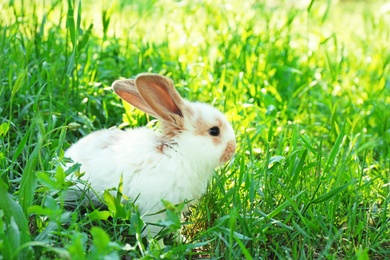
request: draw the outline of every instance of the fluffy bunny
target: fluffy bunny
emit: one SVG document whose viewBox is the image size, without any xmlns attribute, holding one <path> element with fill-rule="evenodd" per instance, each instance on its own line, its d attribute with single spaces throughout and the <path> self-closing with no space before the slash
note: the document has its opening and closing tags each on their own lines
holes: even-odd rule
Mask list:
<svg viewBox="0 0 390 260">
<path fill-rule="evenodd" d="M 233 156 L 236 146 L 235 136 L 232 127 L 221 112 L 207 104 L 183 100 L 175 88 L 172 81 L 166 77 L 156 74 L 139 74 L 135 79 L 118 80 L 113 83 L 113 89 L 121 98 L 135 107 L 152 116 L 159 119 L 161 124 L 161 132 L 157 132 L 145 127 L 124 131 L 116 129 L 110 130 L 101 130 L 90 134 L 71 146 L 65 153 L 65 157 L 71 158 L 73 162 L 81 164 L 80 173 L 86 173 L 79 178 L 88 182 L 96 194 L 87 194 L 97 205 L 100 201 L 96 196 L 101 196 L 106 189 L 118 187 L 122 175 L 123 181 L 123 194 L 131 200 L 135 200 L 141 214 L 145 215 L 144 220 L 148 223 L 157 223 L 159 219 L 163 219 L 162 214 L 152 215 L 164 209 L 161 199 L 167 200 L 174 204 L 181 203 L 185 201 L 195 201 L 206 191 L 207 183 L 216 167 L 226 162 Z M 66 199 L 70 201 L 80 199 L 82 187 L 78 184 L 68 191 Z M 153 225 L 148 225 L 143 235 L 149 234 L 154 235 L 162 229 Z"/>
</svg>

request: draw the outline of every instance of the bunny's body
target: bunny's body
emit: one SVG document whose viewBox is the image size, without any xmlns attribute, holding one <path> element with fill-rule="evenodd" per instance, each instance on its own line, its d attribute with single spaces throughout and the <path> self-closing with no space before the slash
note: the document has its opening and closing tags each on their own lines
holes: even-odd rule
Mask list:
<svg viewBox="0 0 390 260">
<path fill-rule="evenodd" d="M 216 167 L 230 159 L 235 152 L 235 139 L 233 130 L 221 112 L 207 104 L 199 103 L 192 103 L 182 99 L 174 88 L 172 82 L 167 78 L 153 74 L 143 74 L 134 80 L 125 80 L 114 82 L 113 87 L 116 93 L 131 104 L 161 120 L 162 132 L 157 132 L 147 128 L 139 128 L 125 131 L 119 130 L 101 130 L 86 136 L 67 150 L 64 156 L 69 157 L 74 161 L 81 164 L 80 172 L 85 174 L 80 178 L 89 182 L 98 197 L 102 195 L 105 189 L 117 188 L 122 175 L 123 181 L 123 194 L 130 199 L 135 200 L 142 215 L 152 214 L 145 218 L 146 222 L 156 223 L 162 216 L 153 214 L 163 209 L 161 198 L 175 204 L 198 199 L 206 191 L 207 183 Z M 68 192 L 67 200 L 77 200 L 81 192 L 73 189 Z M 144 234 L 150 233 L 154 234 L 158 233 L 159 227 L 149 226 Z M 98 204 L 100 200 L 93 194 L 87 194 L 94 203 Z"/>
</svg>

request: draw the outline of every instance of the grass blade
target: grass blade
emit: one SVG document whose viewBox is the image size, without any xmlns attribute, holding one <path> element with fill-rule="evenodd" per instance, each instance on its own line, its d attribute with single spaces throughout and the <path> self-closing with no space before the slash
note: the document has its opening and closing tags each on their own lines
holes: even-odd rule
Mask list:
<svg viewBox="0 0 390 260">
<path fill-rule="evenodd" d="M 267 215 L 266 217 L 267 219 L 271 219 L 272 218 L 278 214 L 284 209 L 288 206 L 291 205 L 291 201 L 294 200 L 300 196 L 305 191 L 301 191 L 301 192 L 287 200 L 280 205 L 274 210 Z"/>
<path fill-rule="evenodd" d="M 74 49 L 76 46 L 76 42 L 77 32 L 75 27 L 74 10 L 72 0 L 68 0 L 68 9 L 66 22 L 66 26 L 68 30 L 69 34 L 73 47 Z"/>
<path fill-rule="evenodd" d="M 306 149 L 305 149 L 302 154 L 300 159 L 299 160 L 298 164 L 295 166 L 291 175 L 292 177 L 291 183 L 291 187 L 295 187 L 296 183 L 298 180 L 299 175 L 303 170 L 303 166 L 306 158 L 308 154 L 308 150 Z"/>
<path fill-rule="evenodd" d="M 245 257 L 245 259 L 250 260 L 252 260 L 253 259 L 248 250 L 242 242 L 242 241 L 235 236 L 234 237 L 235 241 L 237 242 Z"/>
<path fill-rule="evenodd" d="M 19 198 L 21 207 L 22 205 L 23 212 L 27 215 L 28 208 L 33 204 L 35 189 L 37 183 L 37 179 L 35 173 L 35 169 L 38 162 L 39 153 L 41 148 L 40 142 L 38 142 L 30 156 L 25 168 L 23 171 L 22 178 L 20 183 Z"/>
<path fill-rule="evenodd" d="M 345 126 L 346 122 L 343 123 L 345 124 L 343 124 L 339 134 L 330 153 L 330 154 L 324 168 L 324 173 L 326 174 L 329 170 L 332 164 L 333 164 L 336 157 L 336 156 L 340 150 L 340 146 L 345 135 L 344 133 L 345 131 Z"/>
<path fill-rule="evenodd" d="M 347 183 L 341 186 L 337 187 L 326 193 L 322 195 L 311 201 L 311 203 L 315 204 L 325 202 L 329 200 L 344 190 L 350 185 L 356 182 L 354 181 Z"/>
</svg>

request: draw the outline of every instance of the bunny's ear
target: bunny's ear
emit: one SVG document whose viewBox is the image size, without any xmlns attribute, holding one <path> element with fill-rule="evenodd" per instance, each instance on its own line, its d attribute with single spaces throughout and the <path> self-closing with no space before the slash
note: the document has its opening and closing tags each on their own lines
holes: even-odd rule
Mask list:
<svg viewBox="0 0 390 260">
<path fill-rule="evenodd" d="M 124 100 L 129 103 L 133 106 L 141 110 L 146 113 L 150 114 L 154 117 L 158 117 L 158 114 L 143 100 L 135 86 L 135 81 L 132 79 L 126 79 L 122 80 L 119 80 L 115 81 L 112 85 L 114 92 Z"/>
<path fill-rule="evenodd" d="M 171 122 L 178 122 L 183 116 L 182 111 L 184 108 L 184 104 L 183 100 L 180 95 L 175 88 L 172 81 L 168 78 L 157 74 L 150 74 L 147 73 L 138 75 L 135 80 L 135 85 L 141 98 L 158 116 L 158 117 Z"/>
</svg>

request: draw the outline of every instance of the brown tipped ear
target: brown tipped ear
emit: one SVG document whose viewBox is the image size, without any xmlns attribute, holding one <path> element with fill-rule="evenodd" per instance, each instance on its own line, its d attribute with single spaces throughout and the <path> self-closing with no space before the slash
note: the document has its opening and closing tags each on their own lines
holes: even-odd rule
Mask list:
<svg viewBox="0 0 390 260">
<path fill-rule="evenodd" d="M 154 117 L 158 117 L 158 114 L 143 100 L 135 86 L 135 81 L 132 79 L 126 79 L 122 80 L 119 80 L 115 81 L 112 85 L 114 92 L 124 100 L 129 103 L 133 106 L 141 110 L 146 113 L 150 114 Z"/>
<path fill-rule="evenodd" d="M 172 81 L 168 78 L 157 74 L 150 74 L 147 73 L 138 75 L 135 80 L 135 85 L 140 95 L 146 104 L 161 118 L 168 121 L 175 122 L 178 120 L 178 117 L 183 117 L 182 110 L 184 108 L 184 104 L 183 100 L 180 95 L 175 88 Z"/>
</svg>

